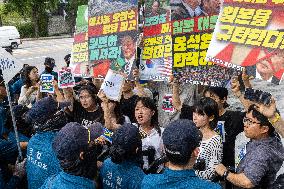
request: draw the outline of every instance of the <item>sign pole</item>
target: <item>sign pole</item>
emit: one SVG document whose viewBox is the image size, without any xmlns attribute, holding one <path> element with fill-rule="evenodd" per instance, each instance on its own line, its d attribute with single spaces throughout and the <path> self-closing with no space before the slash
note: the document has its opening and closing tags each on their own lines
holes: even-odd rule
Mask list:
<svg viewBox="0 0 284 189">
<path fill-rule="evenodd" d="M 8 98 L 9 105 L 12 118 L 13 126 L 15 134 L 15 136 L 17 144 L 19 154 L 20 160 L 20 161 L 23 160 L 23 157 L 20 145 L 20 143 L 17 129 L 16 122 L 12 109 L 12 103 L 11 99 L 10 92 L 8 84 L 4 84 L 6 85 L 6 89 Z"/>
</svg>

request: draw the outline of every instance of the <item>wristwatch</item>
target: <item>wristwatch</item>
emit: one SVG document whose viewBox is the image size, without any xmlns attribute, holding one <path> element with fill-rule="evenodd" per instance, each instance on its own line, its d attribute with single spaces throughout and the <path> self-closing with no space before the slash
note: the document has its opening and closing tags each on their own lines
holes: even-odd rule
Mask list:
<svg viewBox="0 0 284 189">
<path fill-rule="evenodd" d="M 230 171 L 226 170 L 223 175 L 222 178 L 225 180 L 227 180 L 228 174 L 229 176 Z"/>
</svg>

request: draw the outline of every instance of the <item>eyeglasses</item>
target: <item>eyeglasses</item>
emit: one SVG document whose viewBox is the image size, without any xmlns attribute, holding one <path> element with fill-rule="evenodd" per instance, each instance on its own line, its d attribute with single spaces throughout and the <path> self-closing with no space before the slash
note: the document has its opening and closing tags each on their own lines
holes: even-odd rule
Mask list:
<svg viewBox="0 0 284 189">
<path fill-rule="evenodd" d="M 261 124 L 259 122 L 255 122 L 250 119 L 246 117 L 243 118 L 243 123 L 246 124 L 246 122 L 248 126 L 252 126 L 254 124 Z"/>
</svg>

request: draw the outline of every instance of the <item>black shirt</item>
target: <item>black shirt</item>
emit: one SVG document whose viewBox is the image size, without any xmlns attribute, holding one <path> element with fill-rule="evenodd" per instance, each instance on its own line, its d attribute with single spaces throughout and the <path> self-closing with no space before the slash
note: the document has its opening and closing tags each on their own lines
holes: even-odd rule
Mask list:
<svg viewBox="0 0 284 189">
<path fill-rule="evenodd" d="M 99 105 L 97 110 L 93 112 L 89 112 L 84 108 L 83 108 L 79 102 L 75 101 L 74 100 L 72 116 L 73 121 L 83 125 L 84 126 L 88 126 L 97 122 L 99 122 L 103 124 L 103 112 L 100 106 Z"/>
<path fill-rule="evenodd" d="M 244 130 L 243 119 L 245 115 L 245 112 L 235 111 L 226 111 L 223 115 L 218 118 L 218 125 L 220 124 L 224 125 L 224 135 L 222 136 L 221 137 L 223 141 L 223 156 L 222 163 L 226 166 L 230 166 L 234 168 L 235 166 L 235 144 L 236 136 Z M 191 119 L 192 121 L 192 107 L 187 105 L 183 104 L 181 111 L 180 118 L 183 119 Z M 218 131 L 217 132 L 220 134 Z"/>
<path fill-rule="evenodd" d="M 235 167 L 235 144 L 236 136 L 244 130 L 243 119 L 245 115 L 245 112 L 235 111 L 226 111 L 223 115 L 219 117 L 218 121 L 223 121 L 224 123 L 225 137 L 225 142 L 223 142 L 223 158 L 222 163 L 226 166 L 230 166 Z"/>
<path fill-rule="evenodd" d="M 139 96 L 138 95 L 134 95 L 128 99 L 124 99 L 123 95 L 120 101 L 120 105 L 122 114 L 128 116 L 131 122 L 132 123 L 136 123 L 135 114 L 135 105 L 137 104 L 135 104 Z"/>
</svg>

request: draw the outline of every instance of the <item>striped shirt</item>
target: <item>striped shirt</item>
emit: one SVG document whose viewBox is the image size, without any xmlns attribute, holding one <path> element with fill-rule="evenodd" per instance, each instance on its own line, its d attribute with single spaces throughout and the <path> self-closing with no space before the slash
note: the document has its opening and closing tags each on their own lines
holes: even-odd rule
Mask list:
<svg viewBox="0 0 284 189">
<path fill-rule="evenodd" d="M 205 170 L 203 171 L 195 171 L 196 175 L 203 179 L 209 180 L 213 180 L 215 176 L 215 166 L 221 163 L 222 160 L 223 150 L 222 151 L 223 146 L 221 138 L 219 135 L 216 135 L 211 138 L 203 141 L 202 140 L 200 147 L 200 152 L 198 156 L 199 159 L 204 159 L 206 164 Z"/>
</svg>

